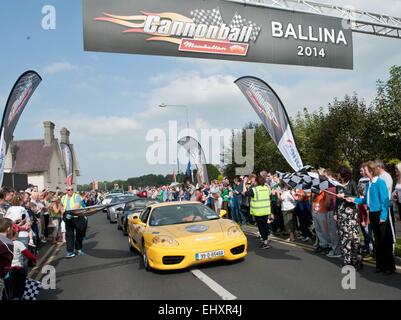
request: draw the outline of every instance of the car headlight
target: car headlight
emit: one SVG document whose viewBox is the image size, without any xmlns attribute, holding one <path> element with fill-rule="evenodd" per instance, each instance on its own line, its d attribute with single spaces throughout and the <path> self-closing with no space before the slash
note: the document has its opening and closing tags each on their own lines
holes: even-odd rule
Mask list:
<svg viewBox="0 0 401 320">
<path fill-rule="evenodd" d="M 241 236 L 242 234 L 242 232 L 239 227 L 235 226 L 230 227 L 227 231 L 227 234 L 229 238 L 237 238 Z"/>
<path fill-rule="evenodd" d="M 173 238 L 169 236 L 165 236 L 161 235 L 162 236 L 156 236 L 152 239 L 152 243 L 156 245 L 170 247 L 178 246 L 179 245 L 178 241 Z"/>
</svg>

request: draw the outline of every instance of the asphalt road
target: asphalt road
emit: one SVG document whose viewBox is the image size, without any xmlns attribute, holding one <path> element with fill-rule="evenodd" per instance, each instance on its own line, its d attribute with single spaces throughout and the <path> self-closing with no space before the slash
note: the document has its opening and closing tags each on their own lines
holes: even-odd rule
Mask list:
<svg viewBox="0 0 401 320">
<path fill-rule="evenodd" d="M 110 224 L 103 213 L 90 217 L 88 237 L 84 244 L 85 256 L 78 256 L 68 260 L 64 258 L 65 254 L 65 245 L 51 252 L 43 259 L 56 267 L 56 290 L 42 290 L 38 299 L 134 299 L 168 300 L 193 299 L 197 300 L 246 299 L 362 299 L 401 299 L 401 274 L 397 273 L 390 276 L 374 273 L 373 267 L 365 265 L 364 269 L 357 273 L 355 290 L 344 290 L 341 285 L 344 276 L 339 266 L 341 261 L 337 259 L 333 260 L 320 255 L 315 255 L 308 250 L 294 245 L 272 242 L 272 249 L 262 250 L 258 248 L 259 242 L 253 235 L 248 236 L 248 255 L 245 260 L 233 263 L 220 262 L 201 266 L 193 269 L 173 272 L 147 272 L 143 267 L 141 258 L 138 254 L 129 252 L 127 239 L 117 228 L 115 224 Z"/>
</svg>

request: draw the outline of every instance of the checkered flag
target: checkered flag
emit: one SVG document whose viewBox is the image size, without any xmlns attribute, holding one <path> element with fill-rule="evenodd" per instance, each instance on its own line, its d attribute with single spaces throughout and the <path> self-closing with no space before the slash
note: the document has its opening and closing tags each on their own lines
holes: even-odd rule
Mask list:
<svg viewBox="0 0 401 320">
<path fill-rule="evenodd" d="M 41 282 L 33 280 L 34 279 L 27 278 L 25 284 L 25 290 L 23 295 L 22 300 L 36 300 L 38 294 L 42 286 Z"/>
<path fill-rule="evenodd" d="M 284 173 L 278 172 L 280 179 L 290 186 L 293 189 L 303 189 L 303 190 L 319 192 L 322 190 L 325 190 L 331 187 L 342 186 L 337 180 L 327 178 L 326 176 L 320 175 L 316 172 L 312 166 L 306 166 L 299 171 L 292 173 Z"/>
<path fill-rule="evenodd" d="M 253 42 L 255 42 L 262 28 L 255 23 L 249 20 L 244 19 L 240 14 L 236 13 L 233 18 L 229 26 L 232 28 L 241 28 L 245 26 L 252 27 L 252 30 L 250 38 Z"/>
<path fill-rule="evenodd" d="M 206 10 L 202 9 L 197 9 L 190 12 L 190 13 L 193 19 L 194 23 L 207 25 L 210 26 L 221 26 L 224 22 L 221 14 L 219 9 Z"/>
</svg>

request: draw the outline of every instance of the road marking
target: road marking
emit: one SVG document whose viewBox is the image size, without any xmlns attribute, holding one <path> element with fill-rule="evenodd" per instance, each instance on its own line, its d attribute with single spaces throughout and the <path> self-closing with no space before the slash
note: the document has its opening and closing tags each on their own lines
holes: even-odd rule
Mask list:
<svg viewBox="0 0 401 320">
<path fill-rule="evenodd" d="M 50 265 L 59 252 L 62 246 L 62 244 L 59 244 L 59 243 L 52 247 L 52 250 L 49 250 L 49 252 L 47 252 L 46 257 L 47 260 L 45 260 L 45 256 L 43 259 L 40 260 L 45 261 L 44 263 L 40 263 L 36 268 L 37 268 L 37 271 L 34 277 L 32 273 L 32 278 L 37 281 L 40 281 L 40 279 L 42 276 L 41 270 L 43 266 L 48 265 Z M 50 257 L 47 258 L 50 252 L 51 253 Z"/>
<path fill-rule="evenodd" d="M 224 300 L 235 300 L 238 298 L 232 294 L 225 289 L 220 285 L 204 273 L 198 269 L 192 269 L 191 272 L 192 274 L 204 283 Z"/>
<path fill-rule="evenodd" d="M 41 257 L 36 266 L 30 271 L 29 276 L 29 277 L 34 278 L 39 272 L 40 266 L 43 265 L 42 261 L 46 261 L 46 260 L 51 253 L 57 248 L 53 245 L 51 245 L 47 250 L 45 254 Z"/>
</svg>

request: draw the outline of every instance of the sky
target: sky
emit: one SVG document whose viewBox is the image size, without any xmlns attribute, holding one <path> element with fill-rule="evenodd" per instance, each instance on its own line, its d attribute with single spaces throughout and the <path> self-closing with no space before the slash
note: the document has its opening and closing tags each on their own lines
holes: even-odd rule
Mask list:
<svg viewBox="0 0 401 320">
<path fill-rule="evenodd" d="M 157 108 L 162 103 L 188 105 L 190 127 L 198 132 L 203 128 L 240 129 L 249 121 L 258 122 L 258 118 L 233 82 L 236 78 L 246 75 L 256 76 L 268 82 L 276 91 L 292 116 L 305 107 L 312 110 L 327 106 L 334 98 L 355 93 L 369 105 L 375 96 L 377 79 L 388 79 L 389 67 L 401 64 L 401 40 L 354 33 L 354 70 L 346 70 L 197 59 L 89 52 L 83 51 L 82 8 L 81 0 L 62 1 L 58 0 L 1 0 L 0 8 L 0 106 L 4 106 L 12 86 L 20 74 L 29 69 L 38 71 L 43 79 L 21 117 L 14 134 L 15 140 L 30 139 L 39 139 L 43 137 L 43 122 L 49 120 L 56 124 L 56 137 L 63 126 L 71 131 L 70 139 L 76 151 L 81 172 L 78 183 L 87 183 L 96 180 L 124 179 L 149 173 L 162 174 L 172 173 L 178 167 L 172 164 L 154 165 L 148 163 L 145 156 L 151 142 L 145 140 L 149 130 L 157 128 L 167 130 L 169 120 L 177 120 L 179 130 L 186 127 L 186 113 L 176 108 Z M 401 1 L 387 0 L 319 0 L 322 3 L 353 6 L 358 9 L 401 17 Z M 56 9 L 56 30 L 42 30 L 41 23 L 43 18 L 42 9 L 46 5 L 53 5 Z M 181 170 L 186 168 L 183 162 Z"/>
</svg>

